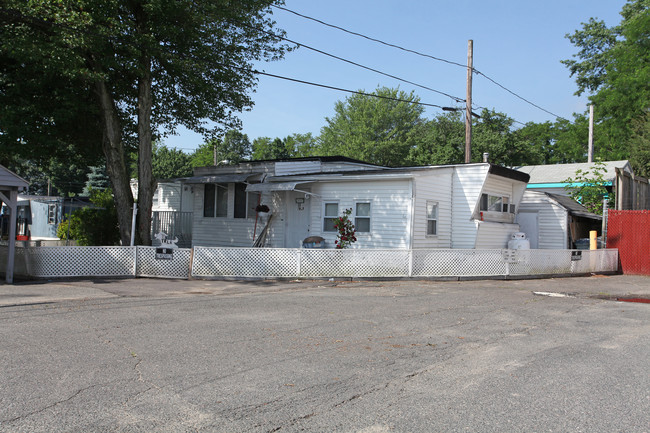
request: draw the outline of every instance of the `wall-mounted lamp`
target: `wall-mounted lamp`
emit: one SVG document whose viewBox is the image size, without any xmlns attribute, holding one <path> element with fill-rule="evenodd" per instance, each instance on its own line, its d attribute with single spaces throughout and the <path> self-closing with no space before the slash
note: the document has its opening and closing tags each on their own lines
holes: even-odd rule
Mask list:
<svg viewBox="0 0 650 433">
<path fill-rule="evenodd" d="M 302 210 L 304 209 L 303 205 L 305 202 L 305 198 L 296 198 L 295 201 L 296 202 L 298 206 L 298 210 Z"/>
</svg>

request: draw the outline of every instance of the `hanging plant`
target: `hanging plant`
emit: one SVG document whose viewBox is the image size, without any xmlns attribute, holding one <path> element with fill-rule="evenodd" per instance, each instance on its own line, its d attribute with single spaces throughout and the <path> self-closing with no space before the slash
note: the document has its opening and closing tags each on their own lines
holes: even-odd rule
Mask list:
<svg viewBox="0 0 650 433">
<path fill-rule="evenodd" d="M 264 212 L 268 213 L 270 210 L 270 208 L 268 206 L 263 204 L 260 204 L 255 207 L 256 212 Z"/>
<path fill-rule="evenodd" d="M 353 243 L 357 241 L 355 234 L 355 228 L 349 218 L 349 217 L 352 212 L 351 208 L 343 211 L 343 215 L 334 221 L 334 227 L 338 232 L 337 236 L 337 240 L 335 240 L 336 249 L 345 249 Z"/>
</svg>

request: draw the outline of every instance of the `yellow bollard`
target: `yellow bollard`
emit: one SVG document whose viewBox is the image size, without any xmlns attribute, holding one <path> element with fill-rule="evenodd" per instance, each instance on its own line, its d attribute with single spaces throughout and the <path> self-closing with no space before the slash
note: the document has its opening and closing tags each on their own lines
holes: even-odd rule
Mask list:
<svg viewBox="0 0 650 433">
<path fill-rule="evenodd" d="M 590 236 L 590 250 L 596 250 L 597 248 L 597 231 L 591 231 L 589 232 Z"/>
</svg>

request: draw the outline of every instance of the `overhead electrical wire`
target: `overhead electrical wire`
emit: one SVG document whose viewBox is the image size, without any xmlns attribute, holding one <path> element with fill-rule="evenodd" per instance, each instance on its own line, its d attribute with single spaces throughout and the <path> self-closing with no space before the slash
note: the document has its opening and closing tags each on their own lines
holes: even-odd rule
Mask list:
<svg viewBox="0 0 650 433">
<path fill-rule="evenodd" d="M 239 24 L 259 32 L 267 34 L 282 40 L 324 55 L 353 65 L 399 81 L 407 83 L 415 86 L 450 98 L 457 102 L 465 102 L 465 100 L 463 99 L 435 89 L 399 77 L 394 75 L 383 72 L 377 69 L 366 66 L 348 59 L 343 58 L 335 55 L 310 46 L 260 29 L 241 23 L 237 23 Z"/>
<path fill-rule="evenodd" d="M 467 65 L 445 59 L 427 54 L 390 43 L 356 32 L 326 22 L 297 12 L 281 6 L 273 5 L 274 8 L 282 10 L 295 15 L 344 32 L 381 44 L 424 57 L 461 67 L 467 69 Z M 473 67 L 472 69 L 473 73 L 480 75 L 507 92 L 536 108 L 562 120 L 567 120 L 562 117 L 532 102 L 506 87 L 487 75 Z"/>
</svg>

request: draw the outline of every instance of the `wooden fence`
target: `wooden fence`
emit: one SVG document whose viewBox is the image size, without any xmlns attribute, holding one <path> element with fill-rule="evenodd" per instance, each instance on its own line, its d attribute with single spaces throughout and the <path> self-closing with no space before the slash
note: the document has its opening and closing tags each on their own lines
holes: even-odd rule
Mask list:
<svg viewBox="0 0 650 433">
<path fill-rule="evenodd" d="M 646 210 L 610 210 L 608 213 L 607 236 L 607 248 L 617 248 L 619 252 L 620 266 L 621 271 L 626 274 L 631 274 L 650 275 L 650 211 Z"/>
</svg>

